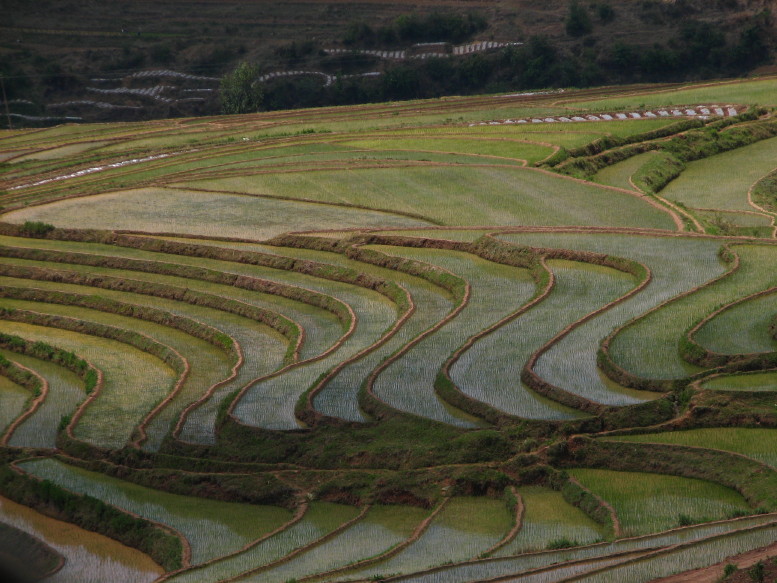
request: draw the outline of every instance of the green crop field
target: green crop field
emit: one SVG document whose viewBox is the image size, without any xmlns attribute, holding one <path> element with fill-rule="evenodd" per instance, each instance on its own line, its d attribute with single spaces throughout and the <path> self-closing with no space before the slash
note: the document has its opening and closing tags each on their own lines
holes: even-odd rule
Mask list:
<svg viewBox="0 0 777 583">
<path fill-rule="evenodd" d="M 24 531 L 24 557 L 48 546 L 64 561 L 50 581 L 217 583 L 248 582 L 411 581 L 421 583 L 472 583 L 485 580 L 645 582 L 772 544 L 777 516 L 777 408 L 777 191 L 769 177 L 776 167 L 775 77 L 678 86 L 636 86 L 392 103 L 215 117 L 0 131 L 0 525 L 5 533 Z"/>
<path fill-rule="evenodd" d="M 84 398 L 84 385 L 76 375 L 64 368 L 47 361 L 8 351 L 0 351 L 2 355 L 8 359 L 34 370 L 47 380 L 51 397 L 46 399 L 33 415 L 26 420 L 13 432 L 9 443 L 15 446 L 26 447 L 54 447 L 56 442 L 57 426 L 61 418 L 72 413 Z"/>
<path fill-rule="evenodd" d="M 49 517 L 4 498 L 0 498 L 0 505 L 4 523 L 12 525 L 35 537 L 46 540 L 49 545 L 66 559 L 62 569 L 57 574 L 55 580 L 122 580 L 150 583 L 165 572 L 146 555 L 107 537 Z"/>
<path fill-rule="evenodd" d="M 13 382 L 5 376 L 0 379 L 0 403 L 2 406 L 0 413 L 0 425 L 4 433 L 16 418 L 24 412 L 27 404 L 31 397 L 31 393 L 23 387 Z"/>
<path fill-rule="evenodd" d="M 748 506 L 738 493 L 713 483 L 672 476 L 631 472 L 615 472 L 607 470 L 577 469 L 570 474 L 596 494 L 611 504 L 620 521 L 624 533 L 633 536 L 651 533 L 684 525 L 688 522 L 702 522 L 722 519 L 738 511 L 746 510 Z"/>
<path fill-rule="evenodd" d="M 703 386 L 711 390 L 736 391 L 748 391 L 769 392 L 773 391 L 777 380 L 777 373 L 747 373 L 749 374 L 715 376 L 703 383 Z"/>
<path fill-rule="evenodd" d="M 720 449 L 742 454 L 773 466 L 777 466 L 777 452 L 774 444 L 777 439 L 777 433 L 770 429 L 728 428 L 717 428 L 715 429 L 697 429 L 685 431 L 627 436 L 613 437 L 619 441 L 629 441 L 651 443 L 662 443 Z"/>
<path fill-rule="evenodd" d="M 182 496 L 169 494 L 142 487 L 50 460 L 23 462 L 21 468 L 41 478 L 49 480 L 70 490 L 100 498 L 141 516 L 167 524 L 182 533 L 192 547 L 192 562 L 196 564 L 233 552 L 253 540 L 273 530 L 287 521 L 290 516 L 283 508 L 252 505 L 243 505 L 193 499 Z"/>
<path fill-rule="evenodd" d="M 770 139 L 722 154 L 718 157 L 710 158 L 690 163 L 687 169 L 663 191 L 662 196 L 693 208 L 747 211 L 758 210 L 748 203 L 748 191 L 750 187 L 777 167 L 777 140 Z M 713 170 L 713 165 L 723 164 L 733 170 L 719 177 Z"/>
<path fill-rule="evenodd" d="M 577 508 L 567 503 L 560 492 L 537 486 L 529 486 L 519 489 L 525 510 L 522 519 L 521 529 L 515 539 L 498 551 L 495 556 L 504 556 L 519 555 L 528 551 L 540 551 L 551 548 L 560 541 L 569 541 L 573 546 L 590 544 L 604 538 L 606 534 L 601 526 Z"/>
<path fill-rule="evenodd" d="M 594 181 L 607 185 L 627 189 L 634 189 L 635 185 L 632 180 L 636 173 L 656 155 L 655 151 L 634 156 L 623 161 L 604 168 L 594 176 Z"/>
</svg>

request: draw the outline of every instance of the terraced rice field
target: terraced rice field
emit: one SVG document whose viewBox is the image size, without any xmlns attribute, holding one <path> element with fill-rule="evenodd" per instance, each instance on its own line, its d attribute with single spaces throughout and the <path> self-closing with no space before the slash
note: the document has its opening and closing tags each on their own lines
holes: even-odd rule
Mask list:
<svg viewBox="0 0 777 583">
<path fill-rule="evenodd" d="M 3 376 L 0 380 L 0 404 L 2 404 L 0 415 L 0 426 L 4 433 L 16 418 L 23 413 L 31 396 L 31 392 Z"/>
<path fill-rule="evenodd" d="M 624 534 L 634 536 L 652 533 L 684 525 L 685 516 L 693 522 L 704 522 L 723 519 L 738 511 L 746 511 L 748 505 L 738 493 L 714 483 L 663 475 L 588 469 L 576 469 L 569 473 L 593 492 L 611 504 L 620 521 Z"/>
<path fill-rule="evenodd" d="M 525 271 L 490 263 L 474 257 L 431 250 L 398 250 L 382 246 L 374 246 L 375 250 L 394 256 L 399 256 L 439 267 L 457 276 L 473 283 L 469 300 L 454 320 L 444 326 L 437 332 L 414 345 L 377 377 L 375 385 L 376 394 L 394 407 L 451 423 L 457 423 L 456 419 L 443 408 L 433 395 L 433 386 L 436 373 L 443 365 L 448 356 L 468 339 L 482 329 L 490 326 L 521 307 L 533 294 L 535 286 Z M 421 363 L 430 365 L 421 369 Z M 412 375 L 412 383 L 406 380 Z"/>
<path fill-rule="evenodd" d="M 76 580 L 94 582 L 113 579 L 150 583 L 163 574 L 163 570 L 146 555 L 104 536 L 77 527 L 71 524 L 50 518 L 2 497 L 0 501 L 2 510 L 2 521 L 44 541 L 66 559 L 62 569 L 48 580 L 60 583 Z"/>
<path fill-rule="evenodd" d="M 405 573 L 446 563 L 475 557 L 499 541 L 509 529 L 509 518 L 503 503 L 497 500 L 458 498 L 453 498 L 434 520 L 427 531 L 415 542 L 393 557 L 369 567 L 351 572 L 334 580 L 357 580 L 367 578 L 373 578 L 391 573 Z"/>
<path fill-rule="evenodd" d="M 141 189 L 91 197 L 88 201 L 72 200 L 54 203 L 46 207 L 36 207 L 34 220 L 55 221 L 63 226 L 74 227 L 80 226 L 84 211 L 102 228 L 213 236 L 218 236 L 226 224 L 231 232 L 235 237 L 265 239 L 290 230 L 309 230 L 323 223 L 340 228 L 363 226 L 424 226 L 425 221 L 382 213 L 332 206 L 243 196 L 168 189 Z M 23 221 L 27 219 L 23 210 L 18 217 Z M 296 217 L 290 223 L 288 217 Z"/>
<path fill-rule="evenodd" d="M 26 355 L 14 353 L 7 351 L 0 351 L 2 355 L 9 359 L 35 371 L 46 379 L 51 397 L 46 399 L 33 415 L 18 426 L 11 436 L 9 443 L 14 446 L 23 447 L 54 447 L 56 442 L 57 426 L 61 418 L 73 413 L 86 396 L 83 383 L 76 375 L 64 368 L 43 360 L 32 358 Z M 28 391 L 27 397 L 31 396 Z"/>
<path fill-rule="evenodd" d="M 691 208 L 716 209 L 738 211 L 753 211 L 758 210 L 748 203 L 748 191 L 753 184 L 771 172 L 776 168 L 777 140 L 770 139 L 722 154 L 718 157 L 692 162 L 684 172 L 664 190 L 662 196 L 681 203 Z M 720 176 L 713 169 L 713 163 L 717 165 L 722 164 L 739 170 Z"/>
<path fill-rule="evenodd" d="M 718 353 L 735 354 L 769 352 L 777 349 L 777 343 L 770 332 L 769 327 L 777 310 L 777 295 L 773 293 L 735 304 L 729 309 L 722 312 L 702 326 L 695 335 L 695 340 L 708 349 Z"/>
<path fill-rule="evenodd" d="M 651 443 L 663 443 L 708 448 L 712 448 L 735 452 L 752 458 L 772 466 L 777 466 L 777 453 L 775 453 L 775 440 L 777 440 L 777 433 L 770 429 L 744 428 L 718 428 L 714 429 L 697 429 L 684 431 L 626 436 L 621 436 L 610 438 L 620 441 Z"/>
<path fill-rule="evenodd" d="M 304 173 L 279 173 L 270 177 L 259 176 L 187 183 L 186 186 L 213 190 L 238 191 L 333 204 L 376 205 L 389 212 L 404 211 L 435 224 L 491 225 L 510 224 L 594 225 L 603 224 L 628 227 L 648 225 L 659 228 L 671 228 L 671 219 L 658 209 L 648 208 L 637 197 L 573 182 L 527 169 L 497 168 L 466 168 L 452 167 L 388 169 L 356 169 L 347 173 L 344 180 L 341 172 L 326 170 Z M 487 205 L 478 204 L 472 193 L 489 193 Z M 554 201 L 555 196 L 563 199 Z"/>
<path fill-rule="evenodd" d="M 713 563 L 774 541 L 777 477 L 772 431 L 777 431 L 777 281 L 774 212 L 750 203 L 753 185 L 774 170 L 774 78 L 687 86 L 479 97 L 200 119 L 65 127 L 0 134 L 0 429 L 0 522 L 23 530 L 65 557 L 52 581 L 203 583 L 377 580 L 468 583 L 496 578 L 506 581 L 642 581 Z M 698 147 L 683 153 L 685 168 L 654 195 L 645 186 L 657 173 L 674 173 L 666 154 L 646 151 L 660 142 Z M 763 181 L 756 194 L 762 206 L 775 196 Z"/>
<path fill-rule="evenodd" d="M 495 556 L 506 557 L 533 551 L 541 551 L 552 548 L 566 540 L 574 546 L 591 544 L 605 538 L 607 534 L 602 526 L 575 507 L 567 503 L 560 492 L 540 486 L 527 486 L 518 490 L 524 505 L 521 528 L 517 536 L 506 545 L 496 552 Z"/>
<path fill-rule="evenodd" d="M 646 152 L 646 153 L 634 156 L 623 161 L 606 167 L 594 175 L 594 181 L 607 185 L 627 189 L 635 189 L 635 185 L 632 180 L 636 173 L 655 156 L 658 155 L 654 152 Z"/>
<path fill-rule="evenodd" d="M 105 447 L 121 447 L 129 441 L 134 428 L 150 410 L 170 392 L 175 381 L 176 373 L 161 360 L 134 347 L 112 340 L 48 327 L 17 323 L 8 323 L 3 326 L 5 331 L 34 342 L 43 342 L 75 353 L 91 362 L 104 373 L 105 382 L 98 399 L 86 409 L 76 428 L 76 435 L 83 440 Z M 132 393 L 124 390 L 128 383 L 133 387 Z"/>
<path fill-rule="evenodd" d="M 25 462 L 19 465 L 22 469 L 40 478 L 49 480 L 72 491 L 100 498 L 114 505 L 139 515 L 168 525 L 184 535 L 192 548 L 192 563 L 197 564 L 236 551 L 246 544 L 277 528 L 290 518 L 290 513 L 281 508 L 265 506 L 231 504 L 192 498 L 160 492 L 51 460 Z"/>
<path fill-rule="evenodd" d="M 143 446 L 154 450 L 158 449 L 164 436 L 170 431 L 179 413 L 187 405 L 197 400 L 213 385 L 230 376 L 232 366 L 227 356 L 211 344 L 197 338 L 174 329 L 148 322 L 140 322 L 134 318 L 127 318 L 113 314 L 47 303 L 4 299 L 3 303 L 8 309 L 33 310 L 42 313 L 70 317 L 103 324 L 116 326 L 145 335 L 176 350 L 189 364 L 188 373 L 177 394 L 165 409 L 151 421 L 147 429 L 149 439 Z"/>
<path fill-rule="evenodd" d="M 741 297 L 773 287 L 777 281 L 776 272 L 769 267 L 777 260 L 777 246 L 735 246 L 733 250 L 740 258 L 740 265 L 738 269 L 713 284 L 701 288 L 694 293 L 680 298 L 668 304 L 665 309 L 655 311 L 642 318 L 616 336 L 612 345 L 613 357 L 637 375 L 650 378 L 671 378 L 685 375 L 696 370 L 679 357 L 676 342 L 667 328 L 670 324 L 684 329 L 689 327 L 719 306 Z M 644 350 L 644 343 L 640 340 L 646 332 L 655 342 L 649 350 Z"/>
<path fill-rule="evenodd" d="M 277 582 L 282 583 L 291 579 L 297 579 L 346 567 L 367 557 L 373 557 L 389 551 L 406 540 L 423 517 L 422 510 L 404 507 L 396 508 L 385 506 L 377 506 L 370 509 L 361 520 L 332 539 L 303 553 L 293 560 L 270 570 L 239 579 L 246 581 Z M 322 580 L 330 579 L 330 575 L 321 575 Z"/>
<path fill-rule="evenodd" d="M 777 381 L 777 373 L 755 373 L 735 375 L 723 375 L 712 377 L 703 383 L 704 387 L 710 390 L 772 392 Z"/>
<path fill-rule="evenodd" d="M 243 576 L 248 578 L 253 571 L 264 573 L 274 565 L 293 553 L 299 553 L 309 546 L 313 548 L 326 537 L 358 517 L 359 511 L 352 507 L 322 502 L 313 502 L 301 520 L 278 533 L 260 540 L 253 546 L 243 551 L 204 566 L 185 571 L 171 578 L 175 583 L 194 581 L 219 581 Z"/>
</svg>

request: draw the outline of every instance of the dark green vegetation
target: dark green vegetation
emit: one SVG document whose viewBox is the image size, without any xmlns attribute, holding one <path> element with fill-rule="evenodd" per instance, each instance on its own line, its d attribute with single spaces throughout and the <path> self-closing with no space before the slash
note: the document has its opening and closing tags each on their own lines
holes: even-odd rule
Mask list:
<svg viewBox="0 0 777 583">
<path fill-rule="evenodd" d="M 304 0 L 292 3 L 224 0 L 125 1 L 114 7 L 42 0 L 32 8 L 26 0 L 5 0 L 0 38 L 0 70 L 10 105 L 12 126 L 33 127 L 76 121 L 117 121 L 214 114 L 222 110 L 226 113 L 375 102 L 390 100 L 624 83 L 673 82 L 741 75 L 773 65 L 775 26 L 773 7 L 758 0 L 736 2 L 603 0 L 599 1 L 551 0 L 540 5 L 529 0 L 507 2 L 454 0 L 407 3 Z M 219 81 L 242 72 L 241 61 L 263 76 L 254 87 L 250 109 L 234 108 L 233 97 L 218 96 Z M 0 128 L 9 123 L 3 114 Z"/>
<path fill-rule="evenodd" d="M 3 221 L 0 227 L 0 402 L 6 419 L 0 451 L 0 523 L 27 533 L 28 547 L 46 569 L 49 546 L 80 574 L 96 568 L 56 536 L 59 519 L 71 525 L 73 541 L 100 533 L 148 554 L 176 582 L 352 580 L 474 581 L 544 569 L 547 580 L 604 576 L 638 582 L 688 566 L 699 567 L 765 544 L 776 526 L 777 356 L 777 250 L 772 187 L 777 149 L 774 78 L 758 80 L 624 91 L 594 90 L 530 96 L 483 97 L 312 111 L 14 131 L 0 134 Z M 399 42 L 434 24 L 446 40 L 481 30 L 475 17 L 437 21 L 420 17 L 353 33 L 350 43 Z M 579 3 L 571 20 L 580 36 L 620 17 L 618 5 Z M 153 581 L 159 574 L 135 563 L 115 579 Z M 39 524 L 19 517 L 11 500 L 34 509 Z"/>
</svg>

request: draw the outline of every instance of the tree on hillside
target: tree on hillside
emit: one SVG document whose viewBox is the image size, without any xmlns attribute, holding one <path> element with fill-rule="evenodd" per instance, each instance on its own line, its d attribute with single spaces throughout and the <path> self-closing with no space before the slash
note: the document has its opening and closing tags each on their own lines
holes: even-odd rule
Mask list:
<svg viewBox="0 0 777 583">
<path fill-rule="evenodd" d="M 568 35 L 576 37 L 585 35 L 591 33 L 593 26 L 587 9 L 576 1 L 573 1 L 569 7 L 569 12 L 565 22 L 565 28 Z"/>
<path fill-rule="evenodd" d="M 227 74 L 221 81 L 220 88 L 220 100 L 222 112 L 226 114 L 235 114 L 256 112 L 262 107 L 264 99 L 264 93 L 258 82 L 259 70 L 257 65 L 245 62 L 241 62 L 233 72 Z"/>
</svg>

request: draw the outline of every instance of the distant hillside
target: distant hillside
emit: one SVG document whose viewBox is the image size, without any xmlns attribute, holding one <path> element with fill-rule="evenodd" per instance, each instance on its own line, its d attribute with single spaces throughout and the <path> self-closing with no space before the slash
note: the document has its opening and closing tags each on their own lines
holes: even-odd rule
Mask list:
<svg viewBox="0 0 777 583">
<path fill-rule="evenodd" d="M 577 86 L 646 81 L 672 81 L 741 75 L 771 67 L 775 38 L 775 0 L 587 0 L 575 3 L 568 0 L 434 0 L 379 2 L 375 0 L 303 0 L 287 3 L 258 0 L 128 0 L 118 3 L 54 0 L 0 0 L 0 64 L 13 125 L 44 125 L 69 121 L 133 120 L 218 113 L 218 80 L 244 60 L 258 65 L 264 96 L 264 110 L 512 90 L 554 86 Z"/>
</svg>

